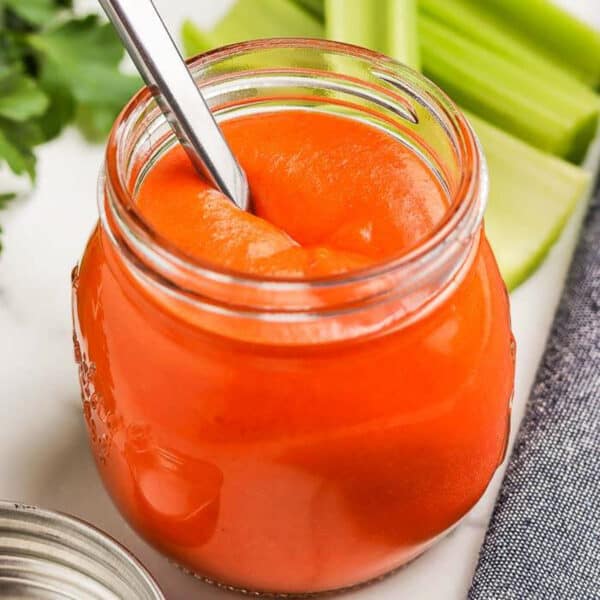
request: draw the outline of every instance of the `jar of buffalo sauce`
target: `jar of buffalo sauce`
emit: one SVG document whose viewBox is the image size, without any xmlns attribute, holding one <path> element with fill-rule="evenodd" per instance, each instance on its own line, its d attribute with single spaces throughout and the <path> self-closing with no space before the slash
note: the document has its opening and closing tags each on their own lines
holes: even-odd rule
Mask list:
<svg viewBox="0 0 600 600">
<path fill-rule="evenodd" d="M 458 109 L 428 80 L 382 56 L 357 48 L 329 42 L 287 39 L 250 42 L 218 50 L 191 60 L 192 70 L 250 180 L 255 214 L 241 213 L 193 173 L 148 90 L 140 91 L 117 120 L 108 144 L 99 197 L 100 219 L 73 277 L 75 346 L 89 436 L 101 477 L 120 511 L 138 532 L 178 564 L 202 578 L 252 592 L 307 593 L 347 588 L 382 576 L 415 558 L 458 522 L 482 495 L 505 453 L 514 373 L 514 354 L 507 295 L 481 224 L 488 190 L 485 162 L 473 131 Z"/>
</svg>

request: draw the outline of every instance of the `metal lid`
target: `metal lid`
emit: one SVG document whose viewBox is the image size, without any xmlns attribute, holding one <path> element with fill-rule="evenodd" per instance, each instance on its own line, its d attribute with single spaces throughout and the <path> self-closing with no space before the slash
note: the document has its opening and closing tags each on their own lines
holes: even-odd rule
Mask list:
<svg viewBox="0 0 600 600">
<path fill-rule="evenodd" d="M 164 600 L 161 591 L 143 566 L 120 545 L 102 532 L 83 522 L 65 515 L 17 503 L 0 502 L 0 596 L 5 600 L 35 599 L 46 600 Z"/>
</svg>

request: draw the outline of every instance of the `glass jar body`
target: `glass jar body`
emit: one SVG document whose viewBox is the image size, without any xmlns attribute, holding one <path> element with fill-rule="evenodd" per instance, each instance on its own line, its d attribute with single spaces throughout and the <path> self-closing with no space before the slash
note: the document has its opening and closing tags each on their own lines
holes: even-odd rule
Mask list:
<svg viewBox="0 0 600 600">
<path fill-rule="evenodd" d="M 191 66 L 218 119 L 289 108 L 324 111 L 369 123 L 416 151 L 452 199 L 447 220 L 416 248 L 393 261 L 362 272 L 313 281 L 261 280 L 191 261 L 155 235 L 136 211 L 134 195 L 140 180 L 173 139 L 148 91 L 141 92 L 118 119 L 109 142 L 100 198 L 100 219 L 73 279 L 75 345 L 87 427 L 99 471 L 117 506 L 138 532 L 178 563 L 197 575 L 241 589 L 277 593 L 306 593 L 345 588 L 376 578 L 412 560 L 452 526 L 478 501 L 503 458 L 507 440 L 514 373 L 514 354 L 507 294 L 481 225 L 487 187 L 485 165 L 470 127 L 451 102 L 427 80 L 381 56 L 349 46 L 313 40 L 268 40 L 233 46 L 199 58 Z"/>
<path fill-rule="evenodd" d="M 89 243 L 76 280 L 75 327 L 86 420 L 98 467 L 108 491 L 126 518 L 146 538 L 180 564 L 199 575 L 243 589 L 277 592 L 314 592 L 348 587 L 377 577 L 412 560 L 476 504 L 502 460 L 507 440 L 513 377 L 513 356 L 507 297 L 488 243 L 483 239 L 466 277 L 449 298 L 429 315 L 407 327 L 365 339 L 317 347 L 273 347 L 233 342 L 192 328 L 151 304 L 106 257 L 107 239 L 98 228 Z"/>
</svg>

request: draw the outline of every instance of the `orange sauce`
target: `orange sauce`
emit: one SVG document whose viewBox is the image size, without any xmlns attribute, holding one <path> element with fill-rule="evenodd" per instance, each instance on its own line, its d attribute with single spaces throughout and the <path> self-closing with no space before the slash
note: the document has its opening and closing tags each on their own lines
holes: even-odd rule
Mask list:
<svg viewBox="0 0 600 600">
<path fill-rule="evenodd" d="M 107 237 L 97 228 L 84 254 L 76 284 L 76 342 L 87 422 L 100 472 L 117 505 L 139 532 L 181 564 L 199 574 L 240 588 L 279 592 L 309 592 L 346 587 L 378 576 L 411 560 L 464 515 L 481 496 L 504 454 L 514 371 L 507 296 L 492 254 L 484 236 L 465 278 L 437 308 L 412 324 L 363 339 L 303 345 L 252 344 L 198 329 L 179 315 L 166 313 L 112 263 Z M 225 123 L 224 131 L 249 178 L 255 214 L 243 213 L 197 178 L 180 147 L 168 152 L 148 174 L 137 197 L 139 210 L 156 231 L 192 258 L 252 275 L 307 279 L 352 271 L 394 258 L 426 239 L 446 216 L 449 202 L 430 171 L 412 151 L 375 128 L 342 117 L 298 111 L 241 118 Z"/>
</svg>

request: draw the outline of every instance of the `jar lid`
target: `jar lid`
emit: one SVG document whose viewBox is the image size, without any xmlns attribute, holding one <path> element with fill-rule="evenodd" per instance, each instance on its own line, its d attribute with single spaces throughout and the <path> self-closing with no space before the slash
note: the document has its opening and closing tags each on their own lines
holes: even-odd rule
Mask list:
<svg viewBox="0 0 600 600">
<path fill-rule="evenodd" d="M 42 600 L 123 600 L 127 599 L 146 600 L 164 600 L 164 596 L 145 568 L 130 554 L 110 537 L 84 522 L 69 516 L 14 502 L 0 502 L 0 597 L 12 600 L 36 598 Z"/>
</svg>

